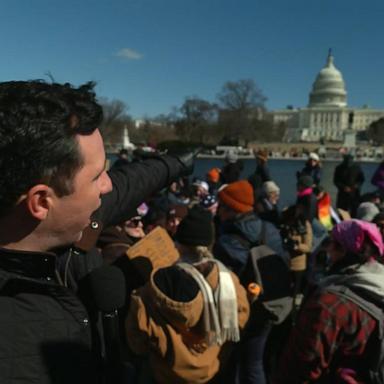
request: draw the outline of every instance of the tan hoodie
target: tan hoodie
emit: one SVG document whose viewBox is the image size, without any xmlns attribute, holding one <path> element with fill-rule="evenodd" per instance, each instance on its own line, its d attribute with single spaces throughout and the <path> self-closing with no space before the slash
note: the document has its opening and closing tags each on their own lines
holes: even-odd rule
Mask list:
<svg viewBox="0 0 384 384">
<path fill-rule="evenodd" d="M 204 340 L 204 336 L 199 323 L 203 310 L 203 297 L 200 291 L 191 302 L 176 302 L 167 297 L 156 285 L 154 281 L 154 272 L 146 285 L 133 293 L 129 312 L 126 321 L 127 341 L 133 352 L 139 355 L 149 355 L 150 362 L 156 382 L 165 384 L 176 383 L 206 383 L 218 372 L 220 364 L 219 355 L 222 347 L 215 345 L 208 347 Z M 231 273 L 235 286 L 237 296 L 239 328 L 243 328 L 249 316 L 249 306 L 245 290 L 240 284 L 237 277 Z M 218 267 L 214 263 L 207 261 L 206 270 L 199 270 L 205 277 L 210 286 L 215 289 L 218 283 Z"/>
</svg>

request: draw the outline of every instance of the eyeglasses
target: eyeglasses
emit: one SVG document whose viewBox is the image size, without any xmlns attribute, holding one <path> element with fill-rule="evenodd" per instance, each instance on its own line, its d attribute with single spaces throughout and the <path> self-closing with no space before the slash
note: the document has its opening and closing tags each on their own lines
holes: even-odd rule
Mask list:
<svg viewBox="0 0 384 384">
<path fill-rule="evenodd" d="M 134 217 L 125 222 L 125 226 L 130 227 L 138 227 L 142 222 L 142 218 L 140 217 Z"/>
</svg>

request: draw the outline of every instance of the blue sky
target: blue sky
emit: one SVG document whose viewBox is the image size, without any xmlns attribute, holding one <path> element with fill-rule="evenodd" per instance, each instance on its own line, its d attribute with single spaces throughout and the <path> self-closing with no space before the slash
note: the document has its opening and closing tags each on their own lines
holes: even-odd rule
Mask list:
<svg viewBox="0 0 384 384">
<path fill-rule="evenodd" d="M 336 66 L 342 71 L 347 87 L 349 106 L 367 105 L 384 109 L 384 57 L 383 40 L 384 0 L 140 0 L 2 0 L 0 8 L 0 35 L 1 43 L 0 80 L 46 78 L 48 70 L 58 82 L 70 82 L 77 85 L 89 80 L 96 80 L 98 96 L 121 99 L 129 106 L 128 112 L 136 118 L 171 112 L 173 106 L 181 106 L 186 96 L 198 96 L 213 102 L 225 81 L 252 78 L 268 98 L 267 109 L 282 108 L 289 104 L 300 107 L 307 105 L 309 91 L 317 73 L 325 63 L 328 47 L 333 49 Z"/>
</svg>

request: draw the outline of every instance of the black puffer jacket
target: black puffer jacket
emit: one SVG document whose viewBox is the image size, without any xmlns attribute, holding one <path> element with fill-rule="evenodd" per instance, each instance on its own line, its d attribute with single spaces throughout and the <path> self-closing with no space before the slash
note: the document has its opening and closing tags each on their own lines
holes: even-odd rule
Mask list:
<svg viewBox="0 0 384 384">
<path fill-rule="evenodd" d="M 56 280 L 55 269 L 55 255 L 46 253 L 20 252 L 0 249 L 0 383 L 5 384 L 33 383 L 40 384 L 53 383 L 57 384 L 78 383 L 99 383 L 98 378 L 101 376 L 97 369 L 99 365 L 92 351 L 92 342 L 88 315 L 83 305 L 71 290 L 58 284 Z"/>
</svg>

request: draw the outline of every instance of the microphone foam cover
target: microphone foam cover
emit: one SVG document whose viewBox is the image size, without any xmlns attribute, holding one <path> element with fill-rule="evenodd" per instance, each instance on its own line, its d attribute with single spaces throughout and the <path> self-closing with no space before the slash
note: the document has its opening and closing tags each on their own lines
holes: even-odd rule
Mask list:
<svg viewBox="0 0 384 384">
<path fill-rule="evenodd" d="M 125 304 L 126 296 L 126 287 L 125 278 L 121 270 L 115 266 L 104 265 L 91 271 L 89 275 L 89 279 L 94 300 L 97 307 L 100 311 L 108 313 L 120 308 Z"/>
</svg>

